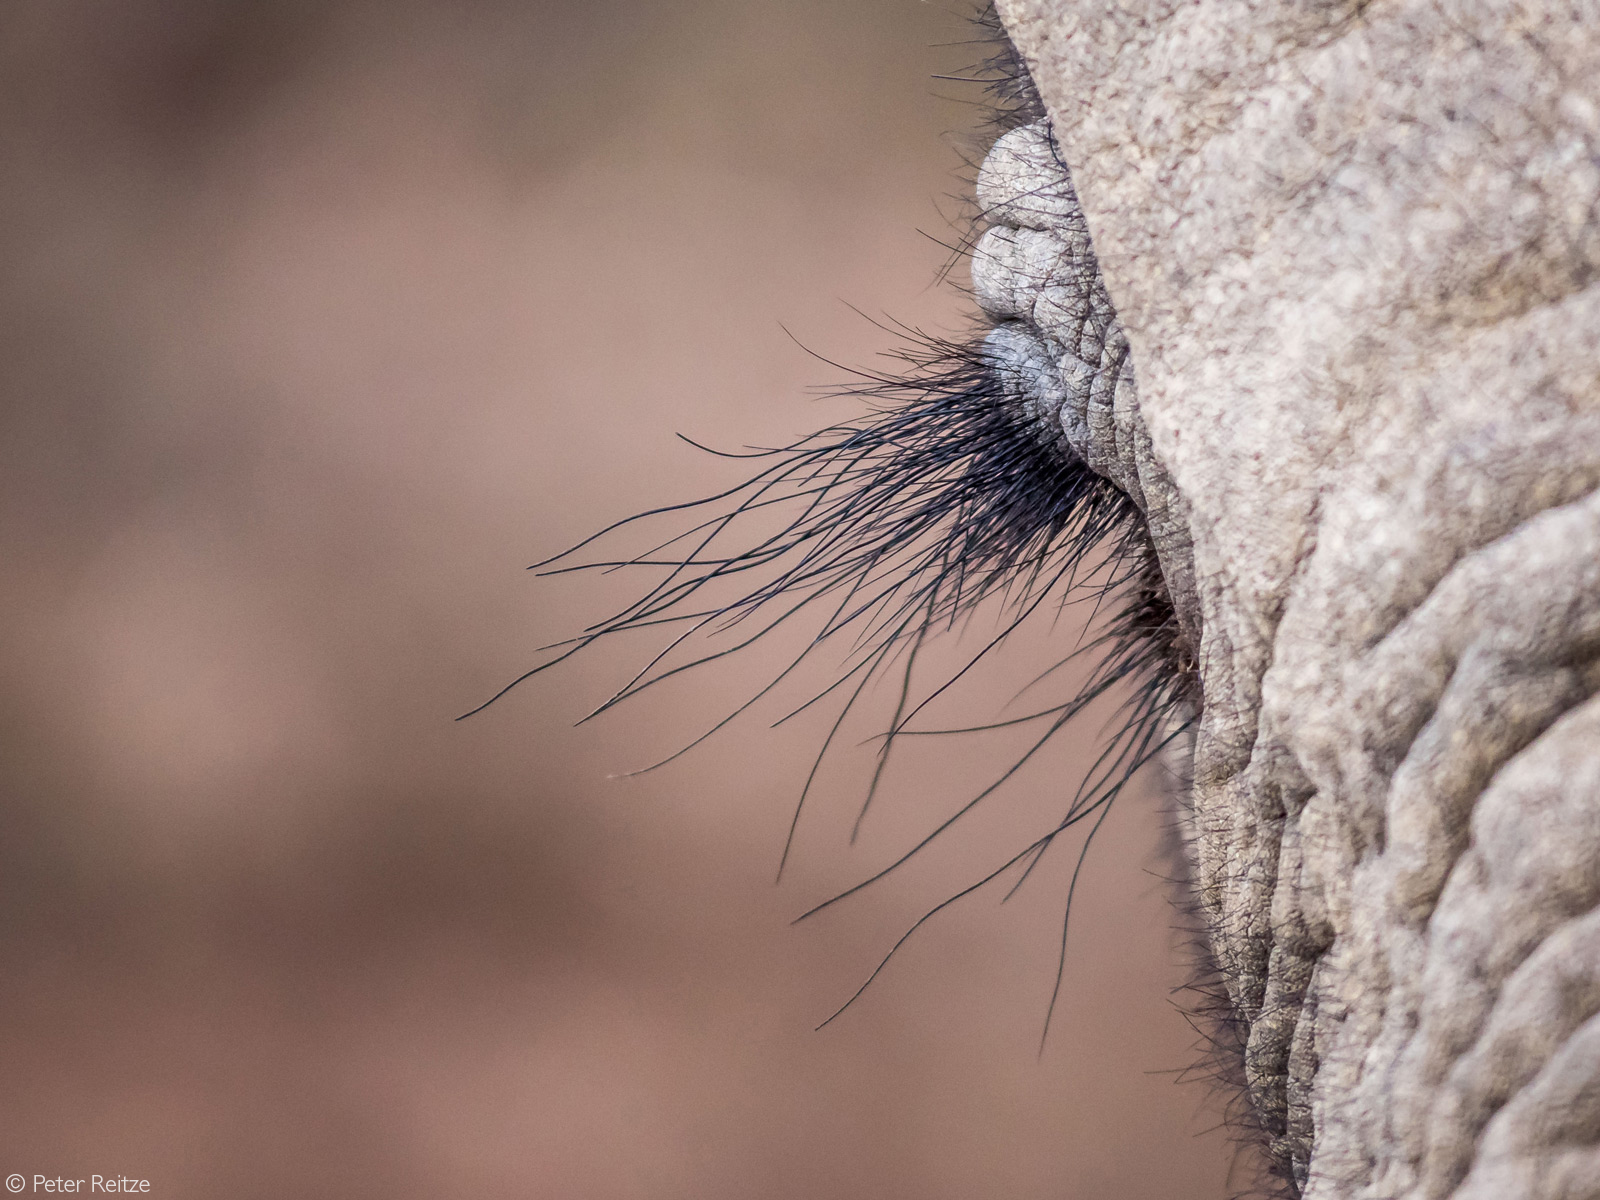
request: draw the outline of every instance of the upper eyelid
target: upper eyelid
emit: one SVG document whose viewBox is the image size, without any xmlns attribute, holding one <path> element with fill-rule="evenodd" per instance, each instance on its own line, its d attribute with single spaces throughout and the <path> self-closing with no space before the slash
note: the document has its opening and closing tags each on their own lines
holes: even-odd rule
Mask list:
<svg viewBox="0 0 1600 1200">
<path fill-rule="evenodd" d="M 1047 117 L 1007 131 L 994 142 L 980 169 L 976 189 L 985 231 L 973 238 L 971 260 L 974 299 L 997 327 L 986 342 L 996 368 L 1017 398 L 1019 416 L 1041 436 L 1113 481 L 1143 507 L 1143 492 L 1124 427 L 1133 417 L 1132 367 L 1126 341 L 1098 268 L 1086 220 Z"/>
<path fill-rule="evenodd" d="M 994 141 L 979 170 L 976 191 L 980 214 L 988 223 L 1041 230 L 1087 230 L 1080 205 L 1050 130 L 1048 119 L 1042 119 L 1006 132 Z"/>
</svg>

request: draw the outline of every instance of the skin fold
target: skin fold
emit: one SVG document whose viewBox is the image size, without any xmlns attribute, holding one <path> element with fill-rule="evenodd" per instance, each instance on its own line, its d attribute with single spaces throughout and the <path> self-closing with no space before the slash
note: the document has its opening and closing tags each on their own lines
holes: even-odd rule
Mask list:
<svg viewBox="0 0 1600 1200">
<path fill-rule="evenodd" d="M 1247 1089 L 1291 1190 L 1311 1198 L 1600 1198 L 1600 436 L 1600 3 L 1575 3 L 1000 0 L 999 13 L 1041 91 L 1050 122 L 1007 134 L 986 163 L 979 193 L 991 227 L 974 252 L 975 292 L 1000 325 L 990 347 L 1028 412 L 1140 505 L 1201 683 L 1189 830 L 1197 903 L 1245 1039 Z"/>
</svg>

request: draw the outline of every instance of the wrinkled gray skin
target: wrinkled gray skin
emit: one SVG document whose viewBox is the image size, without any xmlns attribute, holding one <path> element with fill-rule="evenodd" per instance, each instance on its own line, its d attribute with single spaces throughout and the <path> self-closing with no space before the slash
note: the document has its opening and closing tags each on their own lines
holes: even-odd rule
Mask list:
<svg viewBox="0 0 1600 1200">
<path fill-rule="evenodd" d="M 1005 322 L 991 346 L 1032 417 L 1128 490 L 1148 515 L 1168 586 L 1200 665 L 1204 703 L 1193 751 L 1193 853 L 1198 903 L 1247 1038 L 1249 1093 L 1306 1197 L 1600 1198 L 1600 461 L 1600 3 L 1000 0 L 999 10 L 1047 102 L 1058 150 L 1040 127 L 1010 133 L 986 163 L 980 195 L 993 223 L 974 261 L 979 300 Z M 1104 286 L 1082 283 L 1097 258 Z"/>
</svg>

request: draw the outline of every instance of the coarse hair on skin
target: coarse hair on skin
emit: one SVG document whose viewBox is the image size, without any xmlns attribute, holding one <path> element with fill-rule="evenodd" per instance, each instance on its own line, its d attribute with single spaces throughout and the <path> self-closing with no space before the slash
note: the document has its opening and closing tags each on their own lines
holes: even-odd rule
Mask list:
<svg viewBox="0 0 1600 1200">
<path fill-rule="evenodd" d="M 1062 983 L 1073 894 L 1088 850 L 1116 799 L 1139 771 L 1186 737 L 1200 708 L 1197 669 L 1180 631 L 1141 511 L 1125 493 L 1078 458 L 1026 411 L 985 341 L 995 323 L 976 316 L 969 336 L 949 338 L 883 325 L 899 342 L 885 371 L 859 371 L 831 394 L 854 399 L 862 413 L 786 445 L 726 453 L 690 442 L 702 451 L 751 462 L 749 477 L 727 491 L 628 517 L 535 567 L 544 575 L 625 569 L 656 573 L 636 600 L 548 650 L 551 654 L 473 711 L 599 641 L 628 631 L 661 630 L 668 643 L 584 721 L 689 671 L 748 649 L 781 627 L 810 621 L 811 637 L 765 686 L 651 771 L 706 741 L 775 692 L 822 648 L 839 647 L 843 662 L 832 682 L 773 722 L 778 725 L 827 703 L 837 708 L 798 796 L 776 871 L 781 879 L 808 796 L 847 718 L 875 680 L 894 679 L 898 700 L 864 790 L 857 830 L 883 780 L 892 749 L 907 738 L 1029 726 L 1035 733 L 1015 761 L 885 867 L 796 918 L 836 905 L 896 871 L 997 792 L 1089 707 L 1106 697 L 1121 703 L 1088 773 L 1053 822 L 994 869 L 926 911 L 893 943 L 867 978 L 821 1025 L 829 1024 L 859 998 L 913 933 L 945 908 L 991 883 L 1009 879 L 1009 898 L 1069 829 L 1083 833 L 1070 870 L 1054 983 L 1041 1028 L 1041 1053 Z M 1043 675 L 1072 662 L 1090 665 L 1084 682 L 1070 698 L 1017 717 L 953 729 L 924 729 L 916 719 L 1030 619 L 1053 620 L 1066 604 L 1086 600 L 1096 615 L 1092 633 Z M 989 139 L 1047 116 L 1027 70 L 990 4 L 975 18 L 985 57 L 969 75 L 945 77 L 982 88 Z M 926 695 L 913 696 L 913 668 L 928 639 L 968 622 L 980 608 L 1001 613 L 997 631 Z M 1197 1014 L 1197 1027 L 1216 1021 L 1217 1078 L 1229 1029 L 1224 1006 Z M 642 550 L 597 554 L 634 533 L 664 527 Z M 976 238 L 964 233 L 953 248 L 959 256 Z"/>
<path fill-rule="evenodd" d="M 1196 1034 L 1197 1060 L 1173 1074 L 1178 1083 L 1199 1083 L 1221 1102 L 1221 1126 L 1227 1131 L 1235 1150 L 1229 1183 L 1233 1200 L 1298 1200 L 1302 1192 L 1281 1142 L 1282 1130 L 1270 1130 L 1252 1100 L 1245 1064 L 1249 1025 L 1234 1006 L 1220 963 L 1214 953 L 1196 892 L 1192 860 L 1186 847 L 1193 830 L 1188 754 L 1176 754 L 1162 761 L 1172 775 L 1166 792 L 1175 798 L 1161 848 L 1175 905 L 1183 920 L 1175 927 L 1186 968 L 1186 981 L 1173 990 L 1174 1004 Z M 1241 1164 L 1255 1175 L 1236 1186 L 1231 1177 Z"/>
<path fill-rule="evenodd" d="M 982 89 L 982 104 L 985 115 L 983 126 L 991 141 L 1012 129 L 1044 119 L 1047 115 L 1044 104 L 1026 64 L 1009 36 L 992 0 L 970 18 L 978 34 L 973 43 L 983 47 L 983 57 L 968 76 L 939 76 L 957 82 L 979 84 Z"/>
</svg>

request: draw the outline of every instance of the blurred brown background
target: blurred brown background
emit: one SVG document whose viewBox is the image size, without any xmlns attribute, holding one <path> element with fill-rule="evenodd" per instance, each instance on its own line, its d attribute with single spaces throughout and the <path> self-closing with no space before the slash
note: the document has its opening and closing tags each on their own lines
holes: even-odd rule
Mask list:
<svg viewBox="0 0 1600 1200">
<path fill-rule="evenodd" d="M 846 844 L 867 761 L 852 750 L 822 774 L 782 886 L 771 883 L 794 799 L 826 722 L 748 722 L 653 776 L 611 779 L 684 741 L 771 674 L 778 649 L 572 727 L 643 659 L 648 643 L 601 647 L 460 725 L 450 720 L 536 659 L 535 649 L 635 593 L 630 579 L 536 580 L 519 569 L 619 515 L 721 486 L 740 471 L 674 441 L 675 430 L 727 446 L 774 441 L 848 412 L 805 391 L 842 377 L 795 345 L 865 366 L 890 341 L 848 305 L 936 328 L 960 327 L 961 296 L 934 285 L 960 160 L 945 132 L 971 127 L 970 90 L 929 80 L 975 58 L 958 10 L 906 0 L 565 0 L 9 0 L 0 19 L 0 337 L 3 353 L 0 672 L 0 1173 L 143 1176 L 161 1197 L 1208 1198 L 1226 1194 L 1231 1148 L 1202 1085 L 1174 1085 L 1196 1042 L 1168 993 L 1184 976 L 1160 871 L 1160 808 L 1147 788 L 1117 808 L 1085 868 L 1051 1040 L 1037 1056 L 1072 852 L 1057 853 L 1005 908 L 990 888 L 931 922 L 845 1016 L 815 1033 L 910 921 L 1038 831 L 1082 772 L 1095 728 L 1053 748 L 985 819 L 849 903 L 792 928 L 794 915 L 887 862 L 991 776 L 1015 744 L 943 743 L 904 757 L 854 847 Z M 967 717 L 991 719 L 1048 652 L 1023 646 L 959 699 Z"/>
</svg>

